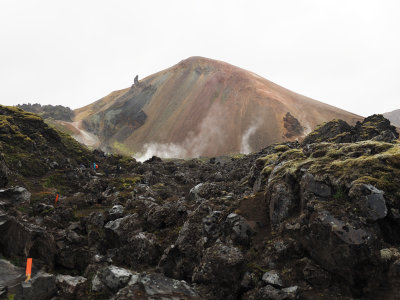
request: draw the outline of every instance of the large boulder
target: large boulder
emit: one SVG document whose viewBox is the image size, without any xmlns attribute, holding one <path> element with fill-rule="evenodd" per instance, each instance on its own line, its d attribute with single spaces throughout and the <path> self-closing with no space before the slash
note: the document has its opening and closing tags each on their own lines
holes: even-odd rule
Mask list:
<svg viewBox="0 0 400 300">
<path fill-rule="evenodd" d="M 355 200 L 361 207 L 368 220 L 372 221 L 376 221 L 382 219 L 386 217 L 388 212 L 384 196 L 384 192 L 380 190 L 369 184 L 352 184 L 349 192 L 349 196 Z"/>
<path fill-rule="evenodd" d="M 0 248 L 3 255 L 10 256 L 31 257 L 39 260 L 50 268 L 54 267 L 54 261 L 56 250 L 54 237 L 42 228 L 33 224 L 24 221 L 20 221 L 16 218 L 0 211 Z"/>
<path fill-rule="evenodd" d="M 0 192 L 0 199 L 9 201 L 11 204 L 16 206 L 24 204 L 29 204 L 30 202 L 31 193 L 23 187 L 13 187 L 11 188 L 5 189 L 1 189 Z"/>
<path fill-rule="evenodd" d="M 0 259 L 0 286 L 4 287 L 5 288 L 12 288 L 25 279 L 24 273 L 24 269 L 19 267 L 17 267 L 12 264 L 8 261 L 3 259 Z"/>
<path fill-rule="evenodd" d="M 226 220 L 226 224 L 228 227 L 228 233 L 234 242 L 238 244 L 245 245 L 249 245 L 251 238 L 254 233 L 254 232 L 245 218 L 237 214 L 233 213 L 232 213 L 227 216 Z"/>
<path fill-rule="evenodd" d="M 303 246 L 308 252 L 312 259 L 316 261 L 323 268 L 338 275 L 346 280 L 351 286 L 371 276 L 371 269 L 374 269 L 377 264 L 378 258 L 378 236 L 375 227 L 367 227 L 355 220 L 346 219 L 344 222 L 325 209 L 318 209 L 310 215 L 308 226 L 304 227 L 299 238 Z"/>
<path fill-rule="evenodd" d="M 128 284 L 125 288 L 122 289 L 111 299 L 116 300 L 143 299 L 163 299 L 167 300 L 184 299 L 200 299 L 196 291 L 186 282 L 182 280 L 177 280 L 166 277 L 161 274 L 142 274 L 137 282 Z"/>
<path fill-rule="evenodd" d="M 84 299 L 86 296 L 87 280 L 85 277 L 79 276 L 74 277 L 69 275 L 56 275 L 56 284 L 58 291 L 59 296 L 63 299 Z"/>
<path fill-rule="evenodd" d="M 145 216 L 148 225 L 152 228 L 157 228 L 157 229 L 179 225 L 183 224 L 184 219 L 187 215 L 187 210 L 181 201 L 176 202 L 172 201 L 164 204 L 155 206 L 148 210 Z"/>
<path fill-rule="evenodd" d="M 126 242 L 130 233 L 140 232 L 141 230 L 142 224 L 139 218 L 138 214 L 130 214 L 122 218 L 119 218 L 115 220 L 107 222 L 104 227 L 108 243 L 109 242 L 113 246 L 118 246 Z"/>
<path fill-rule="evenodd" d="M 145 276 L 140 279 L 140 283 L 143 285 L 146 295 L 150 297 L 162 297 L 163 299 L 167 299 L 172 296 L 179 297 L 197 297 L 197 292 L 184 281 L 180 281 L 172 279 L 166 277 L 161 274 L 150 274 Z"/>
<path fill-rule="evenodd" d="M 238 291 L 240 287 L 240 283 L 242 276 L 244 273 L 244 258 L 242 253 L 239 248 L 230 245 L 226 245 L 218 241 L 215 245 L 205 250 L 201 261 L 194 270 L 192 278 L 193 282 L 207 285 L 206 289 L 208 294 L 221 299 L 229 295 L 235 295 Z"/>
<path fill-rule="evenodd" d="M 56 282 L 56 278 L 54 275 L 42 272 L 38 272 L 29 282 L 22 282 L 18 289 L 14 299 L 17 300 L 44 300 L 51 299 L 55 295 L 57 291 Z"/>
<path fill-rule="evenodd" d="M 158 244 L 154 235 L 150 233 L 145 232 L 141 232 L 136 234 L 129 234 L 129 236 L 126 243 L 117 248 L 113 260 L 119 263 L 123 263 L 128 265 L 132 267 L 148 265 L 149 266 L 156 265 L 161 255 L 161 250 L 159 244 Z"/>
<path fill-rule="evenodd" d="M 211 183 L 207 182 L 206 183 L 202 183 L 198 184 L 190 190 L 188 197 L 188 200 L 193 201 L 201 201 L 204 199 L 208 199 L 212 197 L 216 197 L 221 195 L 220 191 L 218 187 L 215 183 Z"/>
<path fill-rule="evenodd" d="M 95 292 L 107 294 L 114 293 L 120 289 L 126 286 L 128 283 L 133 284 L 137 282 L 139 274 L 134 273 L 127 269 L 118 267 L 112 265 L 110 266 L 104 267 L 97 271 L 97 272 L 93 278 L 91 283 L 92 291 Z"/>
<path fill-rule="evenodd" d="M 109 214 L 109 218 L 112 220 L 119 219 L 117 218 L 122 218 L 123 216 L 124 211 L 124 207 L 121 205 L 115 205 L 108 211 Z"/>
<path fill-rule="evenodd" d="M 321 142 L 337 142 L 335 143 L 351 142 L 352 137 L 351 135 L 352 127 L 346 122 L 342 120 L 332 120 L 318 127 L 304 138 L 302 145 Z"/>
</svg>

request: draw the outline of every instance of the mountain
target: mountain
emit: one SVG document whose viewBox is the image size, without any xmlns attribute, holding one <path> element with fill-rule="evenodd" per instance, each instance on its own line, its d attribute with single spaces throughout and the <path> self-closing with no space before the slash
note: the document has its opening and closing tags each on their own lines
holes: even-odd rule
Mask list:
<svg viewBox="0 0 400 300">
<path fill-rule="evenodd" d="M 140 153 L 154 154 L 164 157 L 190 157 L 223 155 L 240 152 L 246 153 L 260 149 L 272 143 L 301 139 L 318 124 L 335 119 L 342 119 L 352 124 L 362 118 L 354 114 L 292 92 L 253 73 L 220 61 L 199 57 L 190 57 L 174 66 L 139 81 L 135 78 L 135 83 L 129 88 L 113 92 L 107 96 L 87 106 L 75 110 L 75 122 L 81 122 L 80 128 L 99 137 L 100 147 L 105 150 L 119 151 L 127 154 Z"/>
<path fill-rule="evenodd" d="M 400 128 L 400 109 L 399 109 L 389 112 L 383 114 L 384 117 L 390 120 L 391 123 L 397 127 Z"/>
<path fill-rule="evenodd" d="M 272 145 L 247 155 L 221 156 L 208 159 L 166 160 L 154 157 L 142 163 L 132 158 L 118 155 L 106 155 L 98 150 L 90 151 L 84 146 L 48 125 L 37 115 L 12 107 L 0 107 L 0 299 L 27 299 L 36 300 L 65 299 L 239 299 L 397 299 L 400 292 L 400 144 L 394 127 L 380 115 L 371 116 L 353 126 L 342 120 L 334 120 L 320 125 L 300 143 L 295 141 Z M 24 283 L 27 257 L 32 259 L 32 278 Z M 94 161 L 99 169 L 92 169 Z"/>
</svg>

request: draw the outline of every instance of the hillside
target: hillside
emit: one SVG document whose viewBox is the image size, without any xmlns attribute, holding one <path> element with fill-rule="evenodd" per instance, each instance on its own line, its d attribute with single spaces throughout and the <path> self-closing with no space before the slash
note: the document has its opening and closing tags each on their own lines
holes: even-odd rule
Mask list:
<svg viewBox="0 0 400 300">
<path fill-rule="evenodd" d="M 400 109 L 399 109 L 389 112 L 383 114 L 385 118 L 389 119 L 392 124 L 399 128 L 400 128 Z"/>
<path fill-rule="evenodd" d="M 85 107 L 75 110 L 75 121 L 82 121 L 82 128 L 98 136 L 101 148 L 105 150 L 118 151 L 129 154 L 156 154 L 163 157 L 190 157 L 223 155 L 235 153 L 246 153 L 260 149 L 270 144 L 285 141 L 300 140 L 318 124 L 335 119 L 342 119 L 352 124 L 361 119 L 359 116 L 292 92 L 269 81 L 255 74 L 223 62 L 200 57 L 191 57 L 170 68 L 135 82 L 130 88 L 117 91 Z"/>
</svg>

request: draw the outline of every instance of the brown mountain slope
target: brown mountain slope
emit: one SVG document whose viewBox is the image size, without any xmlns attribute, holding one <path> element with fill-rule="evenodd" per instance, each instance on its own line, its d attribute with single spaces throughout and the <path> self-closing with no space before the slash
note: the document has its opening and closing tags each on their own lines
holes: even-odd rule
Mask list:
<svg viewBox="0 0 400 300">
<path fill-rule="evenodd" d="M 337 118 L 342 119 L 352 124 L 361 119 L 359 116 L 295 93 L 273 83 L 255 74 L 223 62 L 200 57 L 191 57 L 172 67 L 150 76 L 136 83 L 130 88 L 114 92 L 107 96 L 89 105 L 75 111 L 75 121 L 82 121 L 83 128 L 97 135 L 103 148 L 133 153 L 145 152 L 162 156 L 186 157 L 203 156 L 210 156 L 253 151 L 273 143 L 288 140 L 300 139 L 318 124 Z"/>
<path fill-rule="evenodd" d="M 400 109 L 398 109 L 393 111 L 385 113 L 382 115 L 386 118 L 389 119 L 392 124 L 397 127 L 400 128 Z"/>
</svg>

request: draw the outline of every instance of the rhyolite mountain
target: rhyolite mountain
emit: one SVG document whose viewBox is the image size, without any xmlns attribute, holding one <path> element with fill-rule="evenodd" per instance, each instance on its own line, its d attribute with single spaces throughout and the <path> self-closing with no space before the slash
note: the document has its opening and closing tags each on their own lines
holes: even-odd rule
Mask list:
<svg viewBox="0 0 400 300">
<path fill-rule="evenodd" d="M 399 109 L 389 112 L 383 114 L 384 117 L 390 120 L 391 123 L 399 128 L 400 128 L 400 109 Z"/>
<path fill-rule="evenodd" d="M 163 160 L 155 156 L 141 164 L 131 157 L 107 155 L 97 150 L 91 151 L 67 135 L 46 124 L 40 116 L 13 107 L 0 107 L 0 298 L 20 300 L 81 299 L 241 299 L 245 300 L 266 299 L 397 299 L 400 292 L 400 153 L 399 134 L 382 115 L 372 115 L 353 126 L 342 120 L 334 120 L 320 125 L 300 142 L 274 144 L 248 155 L 219 156 L 214 158 Z M 32 280 L 24 282 L 26 257 L 33 258 Z M 96 171 L 91 167 L 94 161 L 99 167 Z M 61 195 L 55 205 L 57 191 Z"/>
<path fill-rule="evenodd" d="M 136 78 L 134 84 L 129 88 L 113 92 L 107 96 L 87 106 L 75 110 L 75 122 L 80 122 L 80 127 L 99 138 L 99 147 L 104 150 L 113 152 L 118 151 L 128 154 L 144 152 L 150 148 L 157 154 L 166 156 L 183 157 L 212 156 L 259 150 L 267 145 L 278 142 L 300 140 L 318 124 L 335 119 L 341 119 L 353 125 L 362 118 L 354 114 L 292 92 L 251 72 L 220 61 L 199 57 L 191 57 L 167 69 L 147 77 L 140 81 Z"/>
</svg>

